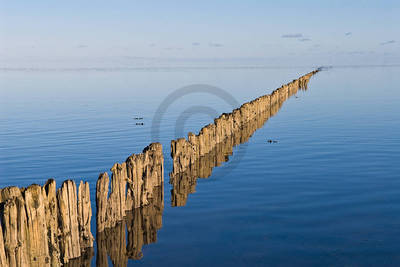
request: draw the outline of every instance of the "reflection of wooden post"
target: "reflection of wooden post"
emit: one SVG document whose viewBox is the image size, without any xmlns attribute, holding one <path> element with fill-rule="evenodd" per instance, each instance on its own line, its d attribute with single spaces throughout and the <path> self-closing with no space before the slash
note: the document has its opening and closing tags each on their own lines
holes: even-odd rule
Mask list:
<svg viewBox="0 0 400 267">
<path fill-rule="evenodd" d="M 126 221 L 128 236 L 127 251 L 128 258 L 137 260 L 143 257 L 142 249 L 143 245 L 153 243 L 157 241 L 157 232 L 162 226 L 162 214 L 164 206 L 163 193 L 163 186 L 159 186 L 154 188 L 154 196 L 149 205 L 139 208 L 135 209 L 131 212 L 129 212 Z"/>
<path fill-rule="evenodd" d="M 98 232 L 96 235 L 97 252 L 96 259 L 96 266 L 101 267 L 108 267 L 108 263 L 107 250 L 106 243 L 107 239 L 106 234 L 103 230 L 102 232 Z"/>
<path fill-rule="evenodd" d="M 126 216 L 122 221 L 117 223 L 116 226 L 111 228 L 107 227 L 101 232 L 97 232 L 97 251 L 96 266 L 103 267 L 108 267 L 108 257 L 110 258 L 114 266 L 126 266 L 128 259 L 140 259 L 143 257 L 142 250 L 143 245 L 156 242 L 157 236 L 157 232 L 162 226 L 162 214 L 164 206 L 163 193 L 163 186 L 161 185 L 153 188 L 153 197 L 149 200 L 149 204 L 143 207 L 127 211 Z"/>
<path fill-rule="evenodd" d="M 91 248 L 87 248 L 84 252 L 83 251 L 81 257 L 70 260 L 70 261 L 62 266 L 66 267 L 88 267 L 92 266 L 91 263 L 92 259 L 94 255 L 94 250 L 92 246 Z M 54 266 L 58 266 L 56 265 L 51 265 Z"/>
<path fill-rule="evenodd" d="M 114 266 L 127 266 L 127 262 L 128 260 L 126 250 L 126 238 L 125 227 L 126 229 L 125 221 L 123 221 L 118 223 L 115 227 L 109 228 L 104 229 L 104 231 L 97 233 L 97 251 L 96 266 L 103 267 L 108 267 L 108 259 L 107 255 L 110 256 L 111 261 Z"/>
<path fill-rule="evenodd" d="M 139 260 L 143 257 L 142 248 L 144 244 L 143 240 L 142 221 L 140 218 L 142 217 L 142 208 L 137 208 L 139 209 L 135 209 L 131 212 L 129 212 L 127 218 L 126 217 L 127 223 L 128 240 L 127 247 L 127 251 L 129 259 Z"/>
</svg>

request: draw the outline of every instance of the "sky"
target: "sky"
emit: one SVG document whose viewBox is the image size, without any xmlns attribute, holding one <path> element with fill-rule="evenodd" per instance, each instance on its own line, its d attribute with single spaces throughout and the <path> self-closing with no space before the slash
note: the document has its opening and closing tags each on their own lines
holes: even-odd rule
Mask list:
<svg viewBox="0 0 400 267">
<path fill-rule="evenodd" d="M 10 1 L 0 0 L 0 67 L 54 65 L 94 66 L 108 64 L 119 66 L 127 66 L 152 62 L 193 62 L 198 65 L 207 62 L 227 62 L 233 64 L 288 65 L 297 65 L 400 64 L 400 1 L 383 0 L 379 1 L 334 1 L 263 1 L 259 0 L 235 1 L 204 0 L 200 1 L 64 1 Z"/>
</svg>

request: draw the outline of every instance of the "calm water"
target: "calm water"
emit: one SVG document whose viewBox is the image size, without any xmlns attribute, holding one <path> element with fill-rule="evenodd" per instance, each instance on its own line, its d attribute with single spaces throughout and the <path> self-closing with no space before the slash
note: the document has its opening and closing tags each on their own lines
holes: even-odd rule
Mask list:
<svg viewBox="0 0 400 267">
<path fill-rule="evenodd" d="M 0 188 L 11 185 L 26 186 L 32 183 L 43 183 L 52 176 L 59 184 L 67 178 L 89 180 L 93 192 L 99 172 L 109 171 L 114 162 L 121 162 L 132 153 L 138 153 L 153 140 L 163 143 L 165 163 L 164 209 L 162 215 L 162 228 L 157 231 L 157 241 L 143 246 L 141 260 L 129 260 L 128 265 L 198 266 L 203 265 L 279 265 L 322 265 L 337 266 L 400 265 L 400 112 L 400 67 L 372 67 L 368 68 L 335 68 L 321 72 L 311 78 L 308 90 L 286 101 L 275 117 L 268 120 L 246 143 L 234 148 L 229 161 L 213 169 L 212 175 L 206 179 L 198 179 L 195 193 L 189 195 L 184 207 L 172 207 L 168 173 L 171 171 L 170 140 L 180 137 L 176 122 L 185 110 L 199 106 L 211 108 L 219 113 L 232 111 L 232 106 L 223 99 L 208 94 L 194 93 L 180 98 L 169 106 L 163 117 L 159 141 L 151 139 L 151 125 L 155 111 L 168 94 L 181 87 L 193 84 L 207 84 L 227 90 L 239 104 L 270 92 L 281 85 L 312 70 L 312 68 L 236 68 L 198 69 L 192 68 L 144 69 L 109 71 L 82 70 L 78 71 L 0 71 Z M 184 125 L 178 125 L 182 132 L 197 131 L 212 120 L 208 114 L 193 112 Z M 136 125 L 135 117 L 143 117 L 143 125 Z M 278 140 L 278 143 L 267 143 L 268 139 Z M 95 232 L 95 219 L 91 231 Z"/>
</svg>

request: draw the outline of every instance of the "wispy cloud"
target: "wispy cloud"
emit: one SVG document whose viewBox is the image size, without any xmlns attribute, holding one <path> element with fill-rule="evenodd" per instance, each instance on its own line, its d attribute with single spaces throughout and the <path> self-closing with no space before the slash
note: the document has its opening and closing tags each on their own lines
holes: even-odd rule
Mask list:
<svg viewBox="0 0 400 267">
<path fill-rule="evenodd" d="M 363 55 L 367 53 L 366 51 L 358 51 L 357 50 L 353 51 L 345 52 L 346 54 L 353 55 Z"/>
<path fill-rule="evenodd" d="M 167 47 L 163 49 L 166 49 L 164 50 L 175 51 L 179 51 L 184 49 L 180 47 Z"/>
<path fill-rule="evenodd" d="M 390 41 L 381 42 L 380 45 L 385 45 L 392 44 L 396 42 L 395 40 L 388 40 Z"/>
<path fill-rule="evenodd" d="M 347 32 L 346 31 L 345 36 L 351 36 L 352 34 L 352 32 Z"/>
<path fill-rule="evenodd" d="M 299 41 L 303 42 L 310 41 L 312 40 L 309 38 L 300 38 Z"/>
<path fill-rule="evenodd" d="M 157 45 L 155 43 L 151 43 L 150 45 L 149 43 L 149 47 L 155 47 Z"/>
<path fill-rule="evenodd" d="M 375 52 L 376 51 L 368 50 L 353 50 L 349 51 L 339 51 L 335 52 L 338 54 L 351 55 L 365 55 L 374 54 Z"/>
<path fill-rule="evenodd" d="M 88 48 L 88 46 L 86 45 L 81 44 L 83 45 L 78 45 L 77 48 Z"/>
<path fill-rule="evenodd" d="M 302 38 L 303 36 L 304 35 L 300 33 L 297 33 L 293 34 L 285 34 L 280 37 L 282 38 Z"/>
<path fill-rule="evenodd" d="M 192 46 L 199 46 L 201 44 L 198 42 L 194 42 L 193 41 Z"/>
<path fill-rule="evenodd" d="M 209 43 L 209 46 L 214 47 L 223 47 L 223 44 L 217 43 Z"/>
</svg>

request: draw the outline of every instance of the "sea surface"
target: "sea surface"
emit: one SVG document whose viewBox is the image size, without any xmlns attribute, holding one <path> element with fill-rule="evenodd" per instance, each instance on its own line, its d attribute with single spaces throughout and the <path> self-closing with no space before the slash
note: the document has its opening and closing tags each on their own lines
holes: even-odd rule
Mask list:
<svg viewBox="0 0 400 267">
<path fill-rule="evenodd" d="M 163 146 L 165 162 L 164 208 L 162 212 L 162 227 L 156 231 L 156 236 L 140 248 L 143 254 L 139 260 L 130 259 L 126 265 L 191 266 L 400 266 L 400 67 L 335 67 L 319 72 L 311 78 L 306 91 L 300 91 L 285 102 L 279 112 L 254 133 L 247 142 L 235 147 L 228 161 L 214 168 L 210 177 L 197 179 L 195 192 L 189 195 L 185 206 L 171 207 L 171 188 L 168 175 L 172 170 L 170 151 L 170 140 L 185 136 L 190 131 L 197 133 L 203 126 L 213 121 L 213 114 L 229 112 L 240 104 L 265 94 L 316 68 L 310 67 L 238 67 L 186 67 L 95 69 L 0 69 L 0 187 L 15 185 L 22 187 L 35 183 L 42 184 L 49 178 L 55 178 L 59 186 L 66 179 L 85 180 L 90 182 L 93 209 L 95 213 L 95 185 L 99 174 L 109 170 L 115 162 L 122 162 L 133 153 L 138 153 L 151 142 L 160 141 Z M 227 94 L 221 95 L 194 91 L 170 101 L 165 101 L 170 94 L 183 87 L 197 84 L 219 88 Z M 154 135 L 153 118 L 162 117 L 158 135 Z M 162 115 L 155 113 L 161 104 L 166 108 Z M 92 232 L 95 233 L 95 215 L 92 220 Z M 95 255 L 91 261 L 94 267 L 97 259 Z"/>
</svg>

